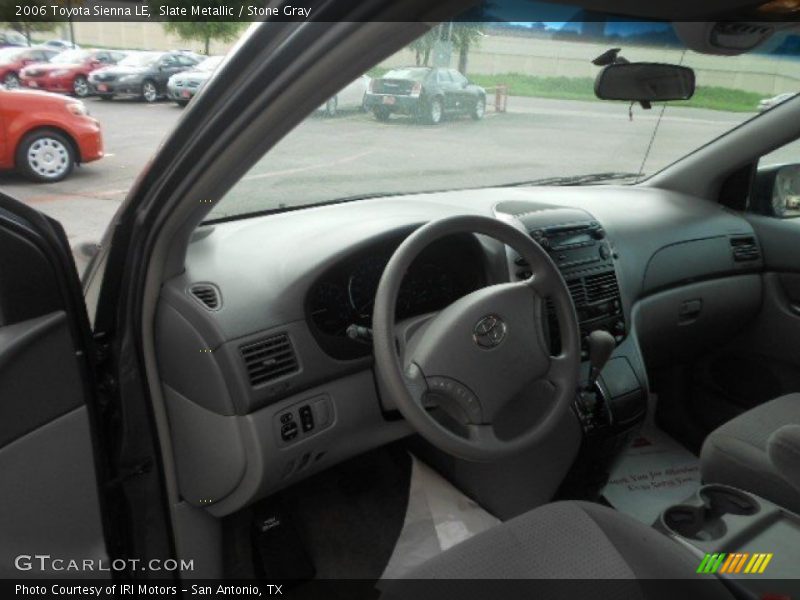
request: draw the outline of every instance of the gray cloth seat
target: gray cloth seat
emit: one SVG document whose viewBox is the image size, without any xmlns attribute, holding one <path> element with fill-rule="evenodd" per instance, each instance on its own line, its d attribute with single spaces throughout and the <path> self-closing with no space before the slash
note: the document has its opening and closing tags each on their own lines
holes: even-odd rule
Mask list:
<svg viewBox="0 0 800 600">
<path fill-rule="evenodd" d="M 415 600 L 457 598 L 461 600 L 484 597 L 495 588 L 483 588 L 478 580 L 531 580 L 526 583 L 515 582 L 513 590 L 518 598 L 521 585 L 528 585 L 535 598 L 564 597 L 563 585 L 578 580 L 611 580 L 573 586 L 569 593 L 569 598 L 674 598 L 675 588 L 663 585 L 665 579 L 681 579 L 685 590 L 695 584 L 693 597 L 730 599 L 727 589 L 715 578 L 695 575 L 700 559 L 688 550 L 666 536 L 626 515 L 597 504 L 582 502 L 557 502 L 540 507 L 490 529 L 452 548 L 415 569 L 403 579 L 383 583 L 384 598 L 411 598 Z M 447 580 L 446 585 L 432 585 L 418 580 Z M 658 581 L 648 586 L 647 579 Z"/>
<path fill-rule="evenodd" d="M 789 425 L 800 425 L 800 394 L 792 393 L 775 399 L 748 411 L 722 425 L 710 434 L 705 441 L 701 453 L 701 474 L 706 483 L 722 483 L 752 492 L 794 512 L 800 513 L 800 490 L 789 482 L 797 479 L 797 473 L 788 472 L 786 463 L 780 460 L 777 465 L 769 456 L 770 438 L 783 427 Z M 781 443 L 782 436 L 777 436 L 775 443 Z"/>
</svg>

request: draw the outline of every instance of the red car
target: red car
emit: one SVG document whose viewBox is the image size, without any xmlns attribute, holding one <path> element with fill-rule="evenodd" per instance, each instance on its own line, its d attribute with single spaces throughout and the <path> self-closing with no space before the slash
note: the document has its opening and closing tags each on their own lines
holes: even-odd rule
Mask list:
<svg viewBox="0 0 800 600">
<path fill-rule="evenodd" d="M 99 68 L 115 64 L 126 56 L 123 52 L 104 50 L 91 50 L 76 49 L 63 51 L 46 63 L 32 65 L 23 69 L 20 74 L 20 81 L 23 86 L 55 92 L 70 93 L 82 98 L 90 95 L 90 87 L 88 81 L 89 73 Z"/>
<path fill-rule="evenodd" d="M 100 159 L 103 155 L 103 144 L 99 121 L 89 116 L 85 105 L 77 100 L 43 92 L 23 90 L 9 90 L 0 88 L 0 169 L 16 169 L 31 180 L 39 182 L 56 182 L 68 176 L 75 165 Z"/>
<path fill-rule="evenodd" d="M 59 53 L 59 50 L 42 46 L 27 48 L 9 47 L 0 49 L 0 81 L 7 88 L 12 89 L 19 86 L 19 73 L 26 66 L 33 63 L 42 62 L 46 62 Z"/>
</svg>

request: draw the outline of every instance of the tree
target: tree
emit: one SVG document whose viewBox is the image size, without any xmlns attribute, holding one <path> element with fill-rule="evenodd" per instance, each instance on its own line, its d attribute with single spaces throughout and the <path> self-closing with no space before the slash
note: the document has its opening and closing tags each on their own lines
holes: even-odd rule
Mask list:
<svg viewBox="0 0 800 600">
<path fill-rule="evenodd" d="M 201 17 L 206 20 L 187 20 L 191 18 L 198 19 L 192 16 L 192 7 L 212 10 L 224 7 L 230 7 L 234 3 L 215 0 L 149 0 L 150 13 L 158 16 L 160 7 L 168 7 L 172 9 L 180 8 L 185 10 L 188 16 L 171 18 L 162 24 L 166 31 L 175 34 L 182 39 L 202 42 L 204 49 L 204 53 L 208 56 L 211 41 L 231 42 L 238 37 L 242 29 L 246 27 L 248 23 L 226 21 L 209 17 Z"/>
<path fill-rule="evenodd" d="M 45 0 L 26 0 L 25 5 L 30 8 L 39 7 L 46 9 L 47 12 L 42 16 L 31 16 L 29 21 L 16 21 L 16 7 L 11 3 L 0 0 L 0 21 L 7 22 L 10 28 L 24 35 L 29 46 L 31 45 L 31 37 L 33 33 L 38 32 L 53 31 L 60 23 L 47 20 L 50 10 Z"/>
<path fill-rule="evenodd" d="M 239 33 L 246 25 L 247 23 L 219 21 L 198 21 L 192 22 L 184 21 L 164 22 L 163 25 L 165 30 L 178 35 L 181 39 L 199 41 L 203 43 L 204 49 L 204 54 L 208 55 L 210 50 L 210 41 L 217 40 L 224 42 L 229 42 L 234 40 L 238 37 Z"/>
<path fill-rule="evenodd" d="M 466 74 L 469 49 L 477 46 L 483 34 L 483 23 L 454 22 L 452 23 L 443 23 L 433 28 L 410 44 L 408 48 L 415 52 L 416 66 L 428 66 L 431 54 L 439 41 L 452 43 L 452 47 L 458 50 L 459 56 L 458 69 L 462 74 Z"/>
<path fill-rule="evenodd" d="M 458 70 L 464 75 L 466 75 L 467 69 L 468 57 L 470 48 L 477 46 L 483 36 L 483 23 L 463 23 L 457 22 L 453 24 L 451 39 L 454 47 L 458 49 L 459 55 Z"/>
<path fill-rule="evenodd" d="M 435 27 L 418 38 L 408 46 L 415 54 L 416 66 L 428 66 L 431 53 L 436 42 L 439 38 L 440 32 L 439 27 Z"/>
<path fill-rule="evenodd" d="M 60 23 L 43 21 L 18 21 L 10 23 L 12 28 L 25 36 L 29 47 L 32 45 L 31 37 L 34 32 L 42 32 L 53 31 Z"/>
</svg>

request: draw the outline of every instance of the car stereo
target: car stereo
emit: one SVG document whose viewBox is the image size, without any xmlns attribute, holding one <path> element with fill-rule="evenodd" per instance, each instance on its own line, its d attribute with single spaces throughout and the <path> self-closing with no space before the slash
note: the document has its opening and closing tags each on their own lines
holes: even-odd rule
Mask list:
<svg viewBox="0 0 800 600">
<path fill-rule="evenodd" d="M 588 356 L 585 339 L 592 330 L 603 329 L 612 334 L 618 344 L 626 337 L 626 327 L 617 276 L 614 264 L 614 254 L 605 231 L 597 221 L 581 221 L 529 229 L 529 234 L 548 254 L 558 267 L 566 282 L 575 305 L 581 334 L 583 359 Z M 558 323 L 553 306 L 548 298 L 546 305 L 546 325 L 552 353 L 557 354 L 560 350 Z M 513 272 L 517 279 L 528 279 L 531 275 L 530 265 L 520 255 L 512 254 Z"/>
</svg>

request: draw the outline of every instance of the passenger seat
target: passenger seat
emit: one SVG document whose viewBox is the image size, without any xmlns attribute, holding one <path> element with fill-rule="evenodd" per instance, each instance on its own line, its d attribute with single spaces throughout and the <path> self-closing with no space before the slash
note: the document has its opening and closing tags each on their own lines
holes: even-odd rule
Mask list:
<svg viewBox="0 0 800 600">
<path fill-rule="evenodd" d="M 775 399 L 746 412 L 719 427 L 708 436 L 701 451 L 701 471 L 704 482 L 726 484 L 754 493 L 796 513 L 800 513 L 800 393 L 792 393 Z"/>
</svg>

